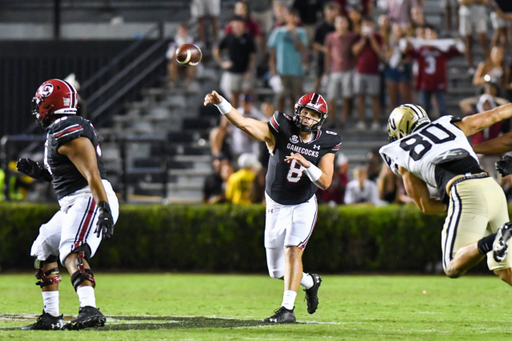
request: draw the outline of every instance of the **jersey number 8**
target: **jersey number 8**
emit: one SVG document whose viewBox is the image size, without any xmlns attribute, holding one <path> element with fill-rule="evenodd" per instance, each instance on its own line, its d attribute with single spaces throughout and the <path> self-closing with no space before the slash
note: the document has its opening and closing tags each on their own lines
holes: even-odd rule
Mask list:
<svg viewBox="0 0 512 341">
<path fill-rule="evenodd" d="M 288 173 L 287 176 L 287 180 L 292 183 L 296 183 L 299 182 L 302 177 L 304 171 L 304 167 L 302 167 L 294 158 L 290 164 L 290 168 Z"/>
<path fill-rule="evenodd" d="M 441 144 L 446 142 L 453 141 L 456 137 L 455 135 L 444 127 L 436 123 L 435 123 L 428 126 L 419 132 L 411 135 L 405 138 L 401 141 L 400 146 L 403 150 L 408 151 L 411 158 L 415 161 L 420 160 L 432 147 L 432 143 L 422 137 L 427 138 L 435 144 Z M 439 130 L 446 135 L 440 138 L 435 133 L 439 134 Z M 421 150 L 417 151 L 416 146 L 424 147 Z"/>
</svg>

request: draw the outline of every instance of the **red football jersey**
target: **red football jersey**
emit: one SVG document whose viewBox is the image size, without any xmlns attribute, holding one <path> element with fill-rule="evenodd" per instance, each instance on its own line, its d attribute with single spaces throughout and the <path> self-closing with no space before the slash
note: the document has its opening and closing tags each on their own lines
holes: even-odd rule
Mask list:
<svg viewBox="0 0 512 341">
<path fill-rule="evenodd" d="M 417 60 L 419 65 L 418 74 L 418 88 L 422 91 L 447 91 L 447 64 L 448 60 L 461 54 L 454 46 L 445 52 L 433 46 L 423 46 L 418 49 L 411 48 L 407 50 L 407 55 Z"/>
</svg>

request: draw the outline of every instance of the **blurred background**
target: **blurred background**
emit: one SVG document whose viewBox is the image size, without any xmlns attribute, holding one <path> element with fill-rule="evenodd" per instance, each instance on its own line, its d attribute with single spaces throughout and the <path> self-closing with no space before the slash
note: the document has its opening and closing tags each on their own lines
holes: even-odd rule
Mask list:
<svg viewBox="0 0 512 341">
<path fill-rule="evenodd" d="M 387 142 L 386 123 L 389 112 L 399 104 L 413 102 L 424 106 L 432 119 L 447 114 L 457 116 L 470 115 L 510 101 L 510 82 L 512 7 L 509 0 L 469 4 L 448 0 L 143 0 L 139 1 L 117 0 L 0 0 L 0 200 L 55 203 L 53 191 L 47 183 L 34 181 L 16 172 L 15 160 L 26 156 L 42 163 L 44 134 L 31 115 L 30 101 L 41 82 L 52 78 L 66 79 L 77 88 L 79 95 L 79 114 L 92 121 L 99 133 L 108 176 L 123 203 L 188 204 L 192 203 L 249 205 L 262 203 L 268 152 L 263 144 L 256 143 L 224 121 L 215 107 L 203 107 L 204 94 L 216 89 L 246 116 L 265 121 L 277 110 L 293 115 L 293 105 L 304 92 L 321 93 L 329 104 L 329 117 L 323 126 L 341 134 L 344 143 L 337 157 L 333 185 L 326 191 L 318 191 L 319 202 L 334 207 L 345 205 L 385 206 L 411 203 L 399 179 L 383 165 L 377 150 Z M 203 52 L 202 62 L 196 67 L 182 66 L 175 61 L 175 50 L 183 43 L 195 43 Z M 474 137 L 472 142 L 478 143 L 510 131 L 510 122 L 503 122 Z M 498 156 L 482 158 L 483 165 L 496 176 L 493 165 Z M 510 199 L 512 185 L 509 180 L 498 178 Z M 301 44 L 290 43 L 290 35 L 297 36 Z"/>
</svg>

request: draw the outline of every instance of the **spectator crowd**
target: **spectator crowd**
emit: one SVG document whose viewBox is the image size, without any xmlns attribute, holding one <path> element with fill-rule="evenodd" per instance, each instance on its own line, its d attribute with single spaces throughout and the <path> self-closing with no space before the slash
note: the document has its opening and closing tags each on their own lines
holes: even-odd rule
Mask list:
<svg viewBox="0 0 512 341">
<path fill-rule="evenodd" d="M 181 68 L 187 85 L 196 77 L 193 70 L 172 63 L 174 50 L 182 43 L 195 41 L 223 73 L 218 85 L 223 95 L 245 116 L 265 121 L 277 110 L 293 114 L 295 101 L 305 92 L 318 92 L 326 97 L 329 107 L 329 116 L 323 127 L 330 129 L 368 131 L 384 131 L 388 112 L 402 103 L 417 103 L 426 109 L 432 119 L 445 115 L 471 115 L 507 102 L 512 88 L 509 63 L 512 34 L 512 0 L 439 0 L 439 6 L 445 10 L 441 25 L 432 25 L 426 19 L 430 14 L 424 10 L 426 0 L 241 0 L 231 7 L 226 24 L 220 20 L 221 0 L 192 0 L 192 14 L 197 23 L 197 41 L 190 38 L 187 25 L 181 24 L 168 52 L 170 85 L 174 87 Z M 230 125 L 223 117 L 210 134 L 214 173 L 204 183 L 204 202 L 228 202 L 243 204 L 262 202 L 268 153 L 264 145 L 254 142 Z M 375 205 L 410 202 L 400 179 L 383 166 L 376 150 L 369 151 L 366 167 L 349 168 L 349 160 L 341 152 L 337 157 L 333 184 L 328 190 L 316 193 L 320 202 L 336 205 L 367 203 Z M 476 96 L 461 100 L 459 113 L 447 112 L 447 93 L 452 72 L 455 77 L 472 79 Z M 505 122 L 474 136 L 472 143 L 480 143 L 510 130 L 510 122 Z M 448 66 L 450 59 L 466 57 L 467 72 L 455 74 Z M 494 158 L 482 158 L 482 165 L 492 173 Z M 478 42 L 483 53 L 475 54 L 474 42 Z"/>
</svg>

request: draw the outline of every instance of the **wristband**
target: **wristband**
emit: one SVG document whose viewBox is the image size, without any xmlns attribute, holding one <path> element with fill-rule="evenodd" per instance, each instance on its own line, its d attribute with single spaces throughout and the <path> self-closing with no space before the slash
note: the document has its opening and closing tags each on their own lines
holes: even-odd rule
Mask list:
<svg viewBox="0 0 512 341">
<path fill-rule="evenodd" d="M 232 108 L 232 107 L 231 103 L 221 96 L 222 100 L 219 104 L 215 104 L 215 105 L 221 113 L 223 115 L 227 114 Z"/>
<path fill-rule="evenodd" d="M 311 163 L 309 168 L 305 168 L 305 172 L 306 174 L 313 183 L 314 183 L 318 180 L 319 180 L 323 173 L 318 167 Z"/>
</svg>

